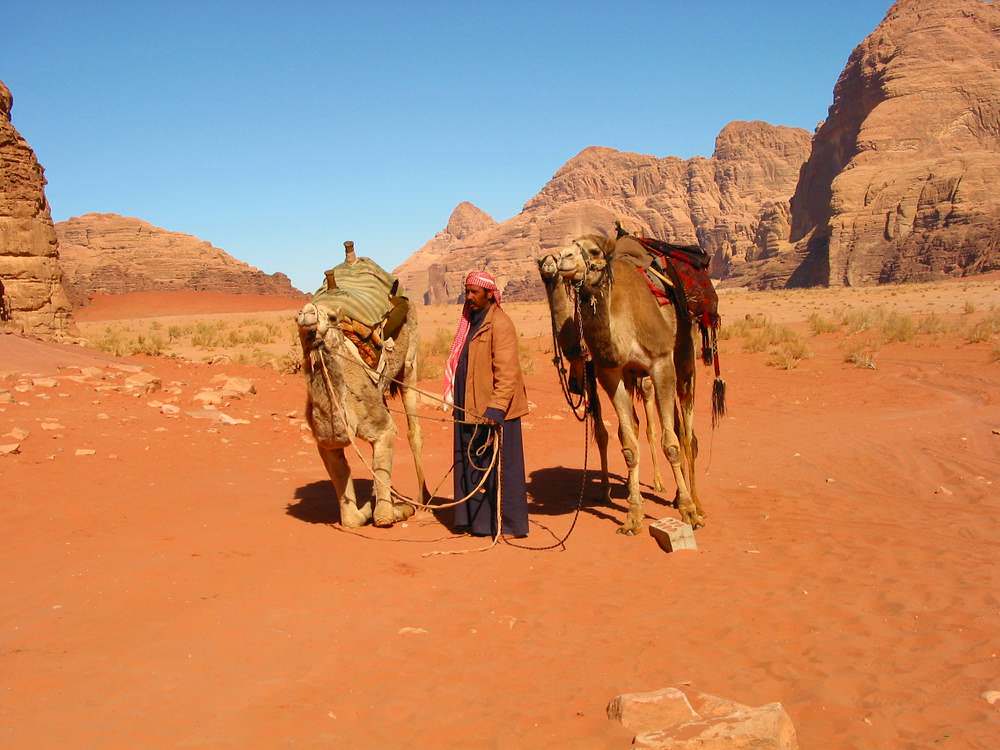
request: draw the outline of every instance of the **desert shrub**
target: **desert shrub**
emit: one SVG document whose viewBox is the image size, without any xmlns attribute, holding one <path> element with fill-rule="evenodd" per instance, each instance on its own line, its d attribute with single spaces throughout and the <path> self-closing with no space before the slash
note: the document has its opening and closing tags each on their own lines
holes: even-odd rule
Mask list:
<svg viewBox="0 0 1000 750">
<path fill-rule="evenodd" d="M 911 340 L 915 334 L 916 327 L 911 317 L 902 314 L 895 311 L 891 311 L 885 315 L 880 323 L 880 331 L 883 341 L 887 343 L 904 342 Z"/>
<path fill-rule="evenodd" d="M 808 322 L 813 335 L 817 335 L 836 332 L 840 327 L 838 323 L 825 317 L 818 313 L 814 312 L 809 315 Z"/>
<path fill-rule="evenodd" d="M 840 323 L 848 334 L 856 334 L 869 330 L 879 324 L 885 317 L 885 312 L 883 307 L 879 306 L 872 308 L 865 308 L 849 309 L 842 312 L 840 319 Z"/>
<path fill-rule="evenodd" d="M 990 353 L 990 361 L 995 363 L 1000 362 L 1000 344 L 995 345 Z"/>
<path fill-rule="evenodd" d="M 973 324 L 966 333 L 965 339 L 969 343 L 982 343 L 990 340 L 1000 332 L 1000 311 L 993 311 L 981 320 Z"/>
<path fill-rule="evenodd" d="M 969 300 L 966 300 L 964 303 L 962 313 L 965 315 L 969 315 L 974 313 L 977 309 L 975 304 Z"/>
<path fill-rule="evenodd" d="M 768 321 L 765 326 L 752 329 L 744 339 L 744 351 L 753 353 L 766 351 L 775 346 L 795 340 L 799 337 L 789 327 L 773 324 Z"/>
<path fill-rule="evenodd" d="M 530 351 L 525 347 L 521 347 L 519 350 L 519 360 L 522 371 L 524 375 L 529 375 L 534 373 L 535 367 L 534 359 L 532 356 Z"/>
<path fill-rule="evenodd" d="M 780 369 L 790 370 L 795 368 L 801 360 L 808 358 L 811 354 L 804 341 L 797 337 L 782 342 L 771 349 L 766 365 Z"/>
<path fill-rule="evenodd" d="M 846 351 L 844 357 L 844 361 L 859 368 L 876 370 L 875 350 L 871 347 L 863 344 Z"/>
<path fill-rule="evenodd" d="M 917 325 L 916 330 L 918 334 L 927 335 L 940 335 L 947 331 L 947 324 L 937 314 L 932 312 L 920 320 Z"/>
</svg>

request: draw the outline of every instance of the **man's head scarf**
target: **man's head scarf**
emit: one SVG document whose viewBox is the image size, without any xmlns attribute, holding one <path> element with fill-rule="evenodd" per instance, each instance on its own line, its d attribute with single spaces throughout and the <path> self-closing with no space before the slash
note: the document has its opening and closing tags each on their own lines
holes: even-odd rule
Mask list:
<svg viewBox="0 0 1000 750">
<path fill-rule="evenodd" d="M 462 314 L 446 363 L 444 378 L 444 400 L 449 404 L 454 404 L 453 397 L 456 369 L 470 331 L 471 324 L 470 315 L 470 307 L 467 302 L 463 307 Z M 473 286 L 482 288 L 493 292 L 495 302 L 499 307 L 501 300 L 501 292 L 494 277 L 486 271 L 471 271 L 465 279 L 465 286 Z"/>
</svg>

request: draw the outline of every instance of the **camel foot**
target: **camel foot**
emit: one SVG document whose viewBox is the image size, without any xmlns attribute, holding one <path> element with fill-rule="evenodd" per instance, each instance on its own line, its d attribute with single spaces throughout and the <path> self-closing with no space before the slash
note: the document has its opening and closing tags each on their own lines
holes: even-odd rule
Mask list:
<svg viewBox="0 0 1000 750">
<path fill-rule="evenodd" d="M 705 526 L 705 520 L 703 515 L 698 513 L 697 508 L 691 503 L 683 506 L 679 509 L 682 521 L 690 525 L 694 529 Z"/>
<path fill-rule="evenodd" d="M 342 504 L 340 507 L 341 525 L 346 528 L 358 528 L 365 525 L 371 516 L 367 516 L 363 511 L 352 504 Z"/>
<path fill-rule="evenodd" d="M 383 528 L 392 526 L 396 520 L 395 509 L 394 505 L 389 500 L 383 500 L 376 503 L 373 515 L 373 522 L 375 526 Z"/>
<path fill-rule="evenodd" d="M 393 505 L 394 517 L 394 521 L 403 521 L 408 519 L 414 515 L 414 508 L 406 503 L 396 503 Z"/>
<path fill-rule="evenodd" d="M 617 529 L 616 533 L 621 535 L 628 536 L 635 536 L 639 533 L 636 529 L 626 526 L 622 526 Z"/>
<path fill-rule="evenodd" d="M 655 476 L 654 481 L 654 491 L 658 492 L 662 492 L 665 490 L 665 486 L 661 478 Z"/>
</svg>

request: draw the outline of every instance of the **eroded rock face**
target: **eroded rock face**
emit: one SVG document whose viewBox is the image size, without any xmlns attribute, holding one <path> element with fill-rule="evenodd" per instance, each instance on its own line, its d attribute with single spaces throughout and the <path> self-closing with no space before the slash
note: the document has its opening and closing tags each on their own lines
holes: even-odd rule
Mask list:
<svg viewBox="0 0 1000 750">
<path fill-rule="evenodd" d="M 288 277 L 281 273 L 267 274 L 197 237 L 160 228 L 139 219 L 112 214 L 89 213 L 56 224 L 67 291 L 74 305 L 84 305 L 91 295 L 98 293 L 117 294 L 141 291 L 171 291 L 180 290 L 283 295 L 292 296 L 299 294 L 292 286 Z"/>
<path fill-rule="evenodd" d="M 785 264 L 772 264 L 764 279 L 767 285 L 858 285 L 970 274 L 1000 268 L 997 246 L 1000 230 L 1000 114 L 1000 7 L 977 0 L 900 0 L 889 11 L 882 23 L 854 50 L 834 89 L 834 99 L 827 120 L 819 127 L 791 204 L 791 239 L 796 249 Z"/>
<path fill-rule="evenodd" d="M 457 206 L 447 227 L 396 269 L 412 297 L 430 303 L 458 301 L 465 273 L 475 268 L 486 268 L 497 276 L 507 299 L 543 299 L 535 258 L 579 235 L 588 232 L 611 233 L 618 218 L 632 231 L 677 242 L 697 242 L 714 255 L 713 273 L 723 276 L 736 274 L 749 261 L 788 251 L 788 204 L 800 167 L 808 154 L 809 135 L 806 131 L 758 122 L 733 122 L 717 136 L 714 157 L 684 160 L 673 157 L 661 158 L 600 147 L 587 148 L 565 164 L 517 216 L 498 225 L 468 203 Z"/>
<path fill-rule="evenodd" d="M 43 170 L 29 145 L 13 126 L 11 116 L 13 98 L 8 88 L 0 81 L 0 329 L 45 337 L 61 337 L 70 329 L 70 306 L 62 286 L 57 239 L 44 189 L 46 182 Z"/>
</svg>

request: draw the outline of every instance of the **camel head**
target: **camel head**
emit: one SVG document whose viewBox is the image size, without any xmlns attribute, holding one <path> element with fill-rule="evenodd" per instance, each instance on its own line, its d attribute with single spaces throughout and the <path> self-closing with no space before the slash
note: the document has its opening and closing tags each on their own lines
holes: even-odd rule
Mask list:
<svg viewBox="0 0 1000 750">
<path fill-rule="evenodd" d="M 552 254 L 548 254 L 536 260 L 537 261 L 540 275 L 544 283 L 547 285 L 558 276 L 559 272 L 558 257 Z"/>
<path fill-rule="evenodd" d="M 590 286 L 594 286 L 598 284 L 610 260 L 614 247 L 614 241 L 600 235 L 584 235 L 574 240 L 571 245 L 561 251 L 559 263 L 559 270 L 566 281 Z"/>
<path fill-rule="evenodd" d="M 307 420 L 319 445 L 331 448 L 340 448 L 349 444 L 349 433 L 343 406 L 347 394 L 344 384 L 344 375 L 338 354 L 343 352 L 344 335 L 338 327 L 336 313 L 308 302 L 299 312 L 296 319 L 304 358 L 304 372 L 308 383 Z M 315 357 L 321 358 L 326 370 L 325 376 L 318 361 Z M 328 390 L 331 385 L 335 391 L 333 400 Z M 326 376 L 330 382 L 328 386 Z"/>
</svg>

